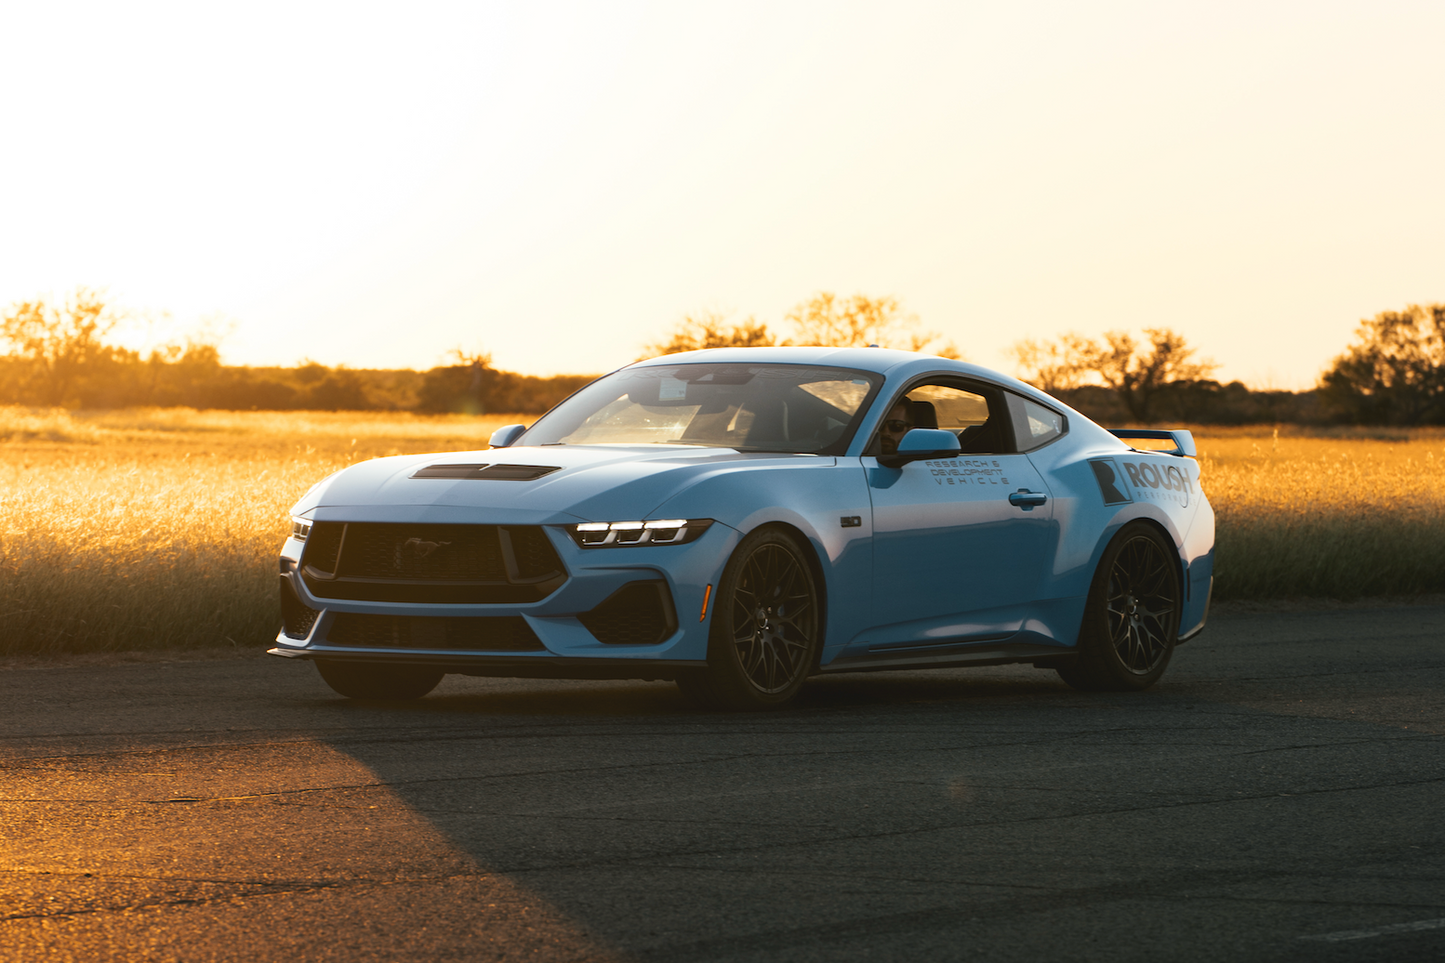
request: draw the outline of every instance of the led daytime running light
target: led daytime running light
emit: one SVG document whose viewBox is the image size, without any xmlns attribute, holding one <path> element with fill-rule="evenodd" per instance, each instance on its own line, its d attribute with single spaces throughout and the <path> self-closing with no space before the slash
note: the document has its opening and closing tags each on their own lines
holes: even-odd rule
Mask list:
<svg viewBox="0 0 1445 963">
<path fill-rule="evenodd" d="M 569 526 L 569 530 L 577 544 L 584 548 L 623 547 L 646 545 L 682 544 L 694 540 L 712 524 L 712 519 L 659 519 L 655 520 L 631 520 L 612 522 L 587 522 Z"/>
</svg>

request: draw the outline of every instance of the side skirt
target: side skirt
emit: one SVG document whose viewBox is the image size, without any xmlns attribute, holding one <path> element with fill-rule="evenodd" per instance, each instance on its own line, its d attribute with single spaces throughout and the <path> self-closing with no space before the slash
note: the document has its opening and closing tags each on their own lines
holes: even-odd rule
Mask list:
<svg viewBox="0 0 1445 963">
<path fill-rule="evenodd" d="M 969 642 L 964 643 L 885 648 L 854 656 L 839 657 L 820 669 L 819 674 L 832 674 L 841 672 L 998 665 L 1022 663 L 1032 663 L 1041 667 L 1050 667 L 1076 658 L 1072 647 L 1021 642 L 1009 643 Z"/>
</svg>

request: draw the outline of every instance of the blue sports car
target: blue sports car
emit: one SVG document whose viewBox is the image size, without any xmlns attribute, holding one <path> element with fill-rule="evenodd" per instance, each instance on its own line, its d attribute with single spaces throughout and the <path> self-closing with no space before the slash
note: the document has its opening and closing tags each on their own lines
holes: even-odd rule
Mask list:
<svg viewBox="0 0 1445 963">
<path fill-rule="evenodd" d="M 1107 431 L 1050 396 L 1009 377 L 966 363 L 886 349 L 758 348 L 698 351 L 639 362 L 592 382 L 532 424 L 501 428 L 486 451 L 389 457 L 354 465 L 325 479 L 300 499 L 280 559 L 281 631 L 270 654 L 315 662 L 324 680 L 341 695 L 364 699 L 421 698 L 448 672 L 485 676 L 672 680 L 699 704 L 736 709 L 778 708 L 793 699 L 810 676 L 851 671 L 1019 663 L 1050 669 L 1078 689 L 1143 689 L 1161 678 L 1175 646 L 1203 629 L 1212 585 L 1214 522 L 1188 431 Z"/>
</svg>

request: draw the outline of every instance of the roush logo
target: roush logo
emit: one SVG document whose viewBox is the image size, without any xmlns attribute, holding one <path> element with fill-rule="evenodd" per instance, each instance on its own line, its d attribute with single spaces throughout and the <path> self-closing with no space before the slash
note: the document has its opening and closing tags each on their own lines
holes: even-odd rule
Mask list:
<svg viewBox="0 0 1445 963">
<path fill-rule="evenodd" d="M 1179 466 L 1171 465 L 1160 468 L 1148 462 L 1133 463 L 1125 462 L 1124 468 L 1132 485 L 1137 488 L 1147 486 L 1152 489 L 1161 489 L 1192 493 L 1192 484 L 1187 475 Z"/>
<path fill-rule="evenodd" d="M 1125 461 L 1113 458 L 1091 459 L 1090 465 L 1100 489 L 1104 505 L 1122 504 L 1141 499 L 1154 501 L 1169 500 L 1187 508 L 1194 484 L 1185 465 L 1161 465 L 1147 461 Z"/>
<path fill-rule="evenodd" d="M 1106 505 L 1127 503 L 1133 500 L 1123 479 L 1117 462 L 1113 458 L 1091 459 L 1090 464 L 1100 488 L 1103 500 Z"/>
</svg>

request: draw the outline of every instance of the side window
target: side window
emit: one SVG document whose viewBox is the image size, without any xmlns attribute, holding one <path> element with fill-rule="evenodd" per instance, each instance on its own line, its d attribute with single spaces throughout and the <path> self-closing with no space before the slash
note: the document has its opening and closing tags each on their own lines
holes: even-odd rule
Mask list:
<svg viewBox="0 0 1445 963">
<path fill-rule="evenodd" d="M 1029 451 L 1040 447 L 1063 435 L 1067 430 L 1067 421 L 1064 415 L 1010 392 L 1007 396 L 1018 451 Z"/>
<path fill-rule="evenodd" d="M 958 388 L 941 385 L 923 385 L 913 389 L 907 395 L 917 409 L 921 409 L 925 416 L 932 415 L 933 427 L 949 430 L 956 433 L 985 425 L 989 419 L 989 407 L 986 398 L 980 394 Z"/>
<path fill-rule="evenodd" d="M 891 452 L 909 427 L 946 429 L 960 436 L 960 449 L 965 453 L 997 453 L 1014 451 L 1013 437 L 1007 428 L 1008 420 L 1003 411 L 1004 403 L 999 392 L 983 389 L 973 390 L 961 386 L 941 384 L 926 384 L 913 387 L 900 399 L 894 402 L 869 452 L 874 454 Z"/>
</svg>

